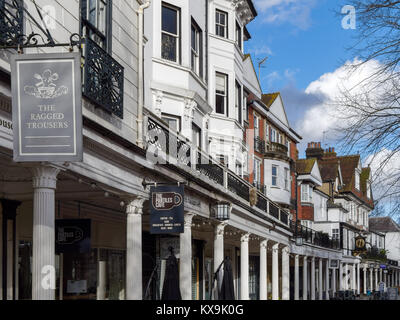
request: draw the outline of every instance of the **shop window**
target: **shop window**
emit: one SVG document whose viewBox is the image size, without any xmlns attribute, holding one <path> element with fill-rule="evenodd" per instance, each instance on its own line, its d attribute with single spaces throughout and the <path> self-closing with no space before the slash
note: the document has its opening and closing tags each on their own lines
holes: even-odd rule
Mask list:
<svg viewBox="0 0 400 320">
<path fill-rule="evenodd" d="M 179 62 L 180 58 L 180 11 L 178 8 L 162 3 L 162 43 L 161 54 L 162 58 L 171 61 L 175 62 Z"/>
</svg>

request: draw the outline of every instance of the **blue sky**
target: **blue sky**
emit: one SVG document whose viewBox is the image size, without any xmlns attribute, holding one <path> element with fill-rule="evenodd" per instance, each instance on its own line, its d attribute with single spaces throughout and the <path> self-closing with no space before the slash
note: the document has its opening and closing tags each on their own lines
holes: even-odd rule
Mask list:
<svg viewBox="0 0 400 320">
<path fill-rule="evenodd" d="M 281 91 L 290 123 L 300 134 L 304 134 L 305 140 L 314 138 L 303 132 L 301 122 L 307 110 L 321 102 L 317 97 L 304 92 L 309 85 L 325 74 L 333 72 L 342 66 L 346 60 L 354 58 L 347 48 L 353 44 L 356 31 L 351 29 L 346 30 L 342 28 L 342 17 L 335 12 L 340 12 L 342 6 L 341 1 L 320 0 L 253 0 L 259 15 L 248 26 L 252 39 L 247 42 L 245 46 L 246 51 L 252 54 L 254 63 L 257 64 L 257 60 L 268 55 L 268 59 L 261 71 L 261 84 L 264 92 L 272 92 Z M 321 131 L 313 137 L 320 142 L 323 135 Z M 300 156 L 304 151 L 304 147 L 308 141 L 304 141 L 300 146 Z M 324 134 L 326 138 L 330 134 Z"/>
</svg>

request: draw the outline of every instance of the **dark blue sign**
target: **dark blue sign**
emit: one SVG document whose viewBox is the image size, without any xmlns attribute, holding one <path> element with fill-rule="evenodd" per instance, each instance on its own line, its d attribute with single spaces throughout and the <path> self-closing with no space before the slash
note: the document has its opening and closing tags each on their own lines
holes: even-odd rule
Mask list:
<svg viewBox="0 0 400 320">
<path fill-rule="evenodd" d="M 380 266 L 381 269 L 386 269 L 386 265 L 382 264 Z"/>
<path fill-rule="evenodd" d="M 90 240 L 91 238 L 91 219 L 61 219 L 55 221 L 56 232 L 55 237 L 55 245 L 56 253 L 74 252 L 79 253 L 86 253 L 90 252 L 91 246 Z"/>
<path fill-rule="evenodd" d="M 159 186 L 159 187 L 150 187 L 150 234 L 184 233 L 184 186 Z"/>
</svg>

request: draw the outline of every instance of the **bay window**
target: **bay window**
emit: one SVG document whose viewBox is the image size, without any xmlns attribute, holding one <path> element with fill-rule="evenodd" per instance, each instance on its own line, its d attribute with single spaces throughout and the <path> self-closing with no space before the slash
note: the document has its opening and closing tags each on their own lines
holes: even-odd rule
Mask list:
<svg viewBox="0 0 400 320">
<path fill-rule="evenodd" d="M 273 186 L 277 187 L 278 185 L 278 166 L 274 165 L 272 165 L 272 186 Z"/>
<path fill-rule="evenodd" d="M 236 22 L 236 32 L 235 36 L 236 36 L 235 38 L 236 44 L 241 50 L 242 48 L 242 29 L 238 22 Z"/>
<path fill-rule="evenodd" d="M 228 92 L 227 88 L 228 82 L 228 76 L 224 74 L 217 72 L 216 75 L 216 104 L 215 109 L 216 113 L 226 115 L 228 115 L 227 108 L 228 110 Z"/>
<path fill-rule="evenodd" d="M 195 22 L 196 21 L 192 20 L 191 33 L 191 68 L 193 72 L 194 72 L 201 77 L 203 76 L 202 53 L 202 32 L 201 30 Z"/>
<path fill-rule="evenodd" d="M 258 183 L 258 185 L 261 181 L 261 161 L 257 159 L 254 159 L 254 180 L 253 178 L 254 183 Z"/>
<path fill-rule="evenodd" d="M 171 61 L 175 62 L 179 62 L 180 58 L 180 13 L 179 9 L 169 5 L 162 3 L 162 35 L 161 54 L 162 58 Z"/>
<path fill-rule="evenodd" d="M 228 21 L 227 17 L 227 13 L 220 10 L 216 10 L 216 35 L 217 35 L 224 38 L 228 38 L 228 32 L 227 21 Z"/>
<path fill-rule="evenodd" d="M 284 176 L 285 182 L 285 190 L 289 190 L 289 169 L 287 168 L 284 169 L 285 173 L 285 178 Z"/>
<path fill-rule="evenodd" d="M 236 100 L 235 103 L 236 115 L 236 119 L 241 125 L 242 123 L 242 107 L 241 105 L 242 101 L 241 86 L 236 80 L 235 95 Z"/>
</svg>

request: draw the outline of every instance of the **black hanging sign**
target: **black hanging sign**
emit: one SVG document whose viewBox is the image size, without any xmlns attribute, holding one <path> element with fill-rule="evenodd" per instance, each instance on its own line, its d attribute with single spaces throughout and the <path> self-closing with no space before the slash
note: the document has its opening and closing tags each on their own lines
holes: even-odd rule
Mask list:
<svg viewBox="0 0 400 320">
<path fill-rule="evenodd" d="M 150 190 L 151 199 L 150 204 L 150 234 L 184 233 L 184 186 L 174 186 L 165 186 L 151 187 Z"/>
<path fill-rule="evenodd" d="M 56 253 L 74 252 L 79 253 L 86 253 L 90 252 L 91 246 L 91 219 L 61 219 L 55 221 L 56 232 L 55 237 L 56 241 L 55 245 Z"/>
</svg>

